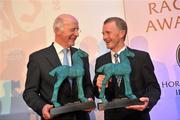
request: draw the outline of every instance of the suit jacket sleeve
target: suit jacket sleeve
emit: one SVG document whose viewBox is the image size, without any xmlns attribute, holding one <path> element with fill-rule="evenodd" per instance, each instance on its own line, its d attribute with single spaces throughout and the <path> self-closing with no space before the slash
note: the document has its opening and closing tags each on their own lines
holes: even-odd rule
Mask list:
<svg viewBox="0 0 180 120">
<path fill-rule="evenodd" d="M 149 98 L 149 108 L 152 109 L 152 108 L 157 102 L 160 98 L 160 96 L 161 92 L 160 87 L 157 81 L 157 79 L 154 72 L 154 67 L 149 55 L 150 54 L 146 54 L 143 66 L 143 74 L 142 72 L 145 81 L 145 85 L 146 87 L 144 96 L 150 97 Z"/>
<path fill-rule="evenodd" d="M 98 65 L 97 66 L 97 61 L 96 59 L 95 70 L 95 75 L 93 80 L 94 90 L 94 95 L 98 98 L 99 97 L 99 93 L 98 88 L 96 85 L 98 75 L 100 75 L 96 72 Z"/>
<path fill-rule="evenodd" d="M 83 83 L 85 94 L 86 97 L 89 98 L 93 98 L 94 96 L 93 90 L 93 86 L 91 80 L 89 69 L 89 61 L 88 57 L 86 57 L 83 59 L 84 63 L 85 74 L 83 78 Z"/>
<path fill-rule="evenodd" d="M 36 59 L 38 58 L 34 57 L 36 56 L 30 55 L 29 60 L 27 67 L 28 68 L 26 81 L 25 88 L 23 95 L 23 97 L 28 106 L 30 107 L 40 115 L 42 115 L 42 110 L 43 106 L 47 103 L 39 96 L 40 90 L 39 92 L 40 82 L 41 82 L 40 79 L 40 71 L 39 64 L 38 64 Z"/>
</svg>

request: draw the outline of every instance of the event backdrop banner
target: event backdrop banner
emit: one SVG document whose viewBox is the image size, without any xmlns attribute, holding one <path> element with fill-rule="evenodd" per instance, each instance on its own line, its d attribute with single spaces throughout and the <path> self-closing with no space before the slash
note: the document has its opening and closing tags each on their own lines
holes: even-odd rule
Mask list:
<svg viewBox="0 0 180 120">
<path fill-rule="evenodd" d="M 125 13 L 125 17 L 128 24 L 129 29 L 128 34 L 129 45 L 134 48 L 137 48 L 149 52 L 153 61 L 158 81 L 161 87 L 162 93 L 161 98 L 157 105 L 153 108 L 151 112 L 151 116 L 152 120 L 180 120 L 180 68 L 179 63 L 180 55 L 179 51 L 180 39 L 180 0 L 125 0 L 124 3 Z"/>
<path fill-rule="evenodd" d="M 38 116 L 26 105 L 22 98 L 22 93 L 24 89 L 24 85 L 26 76 L 28 58 L 29 54 L 44 47 L 48 46 L 54 41 L 54 35 L 52 27 L 55 17 L 60 14 L 67 13 L 74 15 L 79 21 L 81 32 L 77 40 L 75 47 L 79 47 L 89 53 L 91 75 L 92 79 L 94 75 L 94 65 L 96 57 L 97 57 L 107 51 L 107 50 L 102 39 L 102 26 L 105 19 L 112 16 L 116 16 L 126 19 L 129 28 L 128 33 L 127 44 L 131 47 L 147 51 L 149 52 L 153 61 L 158 81 L 161 87 L 162 93 L 160 101 L 157 104 L 151 111 L 151 116 L 152 120 L 180 120 L 180 51 L 180 0 L 102 0 L 0 0 L 0 120 L 8 119 L 9 120 L 39 120 Z M 97 111 L 90 113 L 91 117 L 91 120 L 103 120 L 103 112 Z"/>
</svg>

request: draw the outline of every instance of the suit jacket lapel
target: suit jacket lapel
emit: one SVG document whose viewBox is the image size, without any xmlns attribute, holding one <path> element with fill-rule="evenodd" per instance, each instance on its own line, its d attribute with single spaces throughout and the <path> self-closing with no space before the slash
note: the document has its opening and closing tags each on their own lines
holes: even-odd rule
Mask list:
<svg viewBox="0 0 180 120">
<path fill-rule="evenodd" d="M 132 72 L 131 73 L 131 79 L 133 77 L 136 69 L 135 70 L 136 66 L 135 68 L 136 64 L 136 55 L 133 57 L 129 57 L 129 59 L 131 67 Z M 127 48 L 127 49 L 134 53 L 133 49 L 132 49 L 128 47 Z"/>
<path fill-rule="evenodd" d="M 108 52 L 106 55 L 108 56 L 104 58 L 107 58 L 105 59 L 106 63 L 112 63 L 111 52 Z"/>
<path fill-rule="evenodd" d="M 72 56 L 76 51 L 76 49 L 72 47 L 70 47 L 71 54 L 71 58 L 72 64 L 73 66 Z"/>
<path fill-rule="evenodd" d="M 53 67 L 57 67 L 58 65 L 62 65 L 61 61 L 60 61 L 56 51 L 53 45 L 53 44 L 47 48 L 46 56 L 48 60 Z M 76 50 L 77 49 L 75 49 L 71 47 L 70 49 L 71 51 L 71 59 L 72 61 L 72 56 Z"/>
<path fill-rule="evenodd" d="M 76 51 L 76 49 L 72 47 L 70 47 L 71 55 L 71 59 L 72 57 L 72 56 Z"/>
<path fill-rule="evenodd" d="M 48 60 L 53 67 L 58 67 L 56 66 L 61 65 L 61 63 L 58 56 L 56 51 L 53 45 L 53 44 L 49 47 L 48 48 L 48 49 L 46 53 L 47 53 L 46 56 Z"/>
</svg>

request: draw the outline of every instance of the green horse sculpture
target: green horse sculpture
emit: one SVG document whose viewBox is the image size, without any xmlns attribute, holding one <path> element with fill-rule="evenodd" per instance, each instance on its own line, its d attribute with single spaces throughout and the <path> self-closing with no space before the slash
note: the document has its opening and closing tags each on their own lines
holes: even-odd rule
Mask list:
<svg viewBox="0 0 180 120">
<path fill-rule="evenodd" d="M 105 76 L 104 80 L 102 82 L 102 86 L 101 91 L 99 97 L 102 101 L 104 103 L 108 102 L 107 101 L 104 94 L 105 94 L 106 83 L 109 81 L 112 76 L 122 76 L 123 80 L 124 80 L 125 92 L 125 96 L 129 98 L 138 98 L 132 93 L 132 89 L 131 89 L 129 77 L 130 77 L 131 69 L 130 63 L 128 57 L 133 57 L 136 55 L 127 49 L 125 49 L 125 50 L 121 52 L 119 56 L 120 59 L 120 63 L 117 64 L 109 63 L 102 66 L 98 69 L 97 68 L 97 72 L 104 74 Z"/>
<path fill-rule="evenodd" d="M 81 57 L 85 57 L 89 55 L 85 52 L 79 49 L 72 55 L 72 61 L 73 65 L 72 66 L 64 65 L 56 67 L 56 68 L 49 72 L 50 75 L 54 77 L 54 76 L 57 77 L 57 81 L 54 86 L 54 90 L 53 93 L 52 98 L 51 100 L 55 107 L 58 107 L 62 105 L 57 101 L 57 100 L 59 88 L 63 81 L 68 77 L 73 79 L 74 78 L 76 79 L 78 88 L 78 97 L 81 101 L 82 102 L 87 102 L 88 100 L 84 95 L 83 87 L 82 85 L 82 81 L 84 74 L 83 62 L 81 58 Z"/>
</svg>

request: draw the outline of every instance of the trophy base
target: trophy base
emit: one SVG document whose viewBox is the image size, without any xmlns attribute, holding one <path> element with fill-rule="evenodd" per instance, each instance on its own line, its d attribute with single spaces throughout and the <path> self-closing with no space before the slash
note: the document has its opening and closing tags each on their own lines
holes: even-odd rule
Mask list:
<svg viewBox="0 0 180 120">
<path fill-rule="evenodd" d="M 80 103 L 82 102 L 75 102 L 73 103 L 69 103 L 63 106 L 58 107 L 54 108 L 53 107 L 50 111 L 50 114 L 52 118 L 58 116 L 58 115 L 70 112 L 79 111 L 88 109 L 93 108 L 95 108 L 96 107 L 95 102 L 88 102 L 82 103 L 84 102 Z"/>
<path fill-rule="evenodd" d="M 101 112 L 101 110 L 106 110 L 110 109 L 119 108 L 126 107 L 132 105 L 142 105 L 143 103 L 138 100 L 140 99 L 134 99 L 123 98 L 119 99 L 114 99 L 113 101 L 105 103 L 106 104 L 102 103 L 98 103 L 98 108 Z"/>
</svg>

